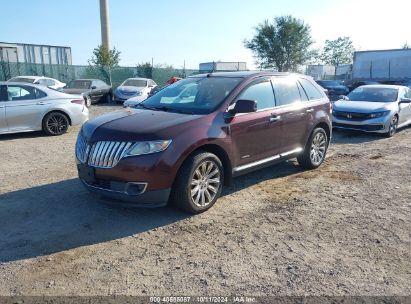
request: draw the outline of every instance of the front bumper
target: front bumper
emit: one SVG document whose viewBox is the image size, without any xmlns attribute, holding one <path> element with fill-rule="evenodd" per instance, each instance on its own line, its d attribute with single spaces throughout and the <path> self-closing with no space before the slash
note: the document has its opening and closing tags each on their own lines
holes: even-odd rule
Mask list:
<svg viewBox="0 0 411 304">
<path fill-rule="evenodd" d="M 119 103 L 123 103 L 127 100 L 131 98 L 137 97 L 137 94 L 132 94 L 128 95 L 122 94 L 118 92 L 115 92 L 114 95 L 114 101 Z"/>
<path fill-rule="evenodd" d="M 332 128 L 351 130 L 367 132 L 380 133 L 388 133 L 390 126 L 390 115 L 382 117 L 359 121 L 355 121 L 347 119 L 340 119 L 333 116 L 332 123 Z"/>
<path fill-rule="evenodd" d="M 115 200 L 113 204 L 130 207 L 139 207 L 154 208 L 166 206 L 170 195 L 171 189 L 167 189 L 146 191 L 142 193 L 133 195 L 128 194 L 122 191 L 113 190 L 109 188 L 103 188 L 98 184 L 89 184 L 84 180 L 80 178 L 83 184 L 90 192 Z"/>
</svg>

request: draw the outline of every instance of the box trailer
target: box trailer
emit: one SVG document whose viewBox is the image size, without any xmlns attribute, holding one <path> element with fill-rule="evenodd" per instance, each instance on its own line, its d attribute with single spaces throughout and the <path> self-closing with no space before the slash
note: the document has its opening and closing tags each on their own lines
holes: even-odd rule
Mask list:
<svg viewBox="0 0 411 304">
<path fill-rule="evenodd" d="M 218 72 L 227 71 L 246 71 L 247 69 L 246 62 L 207 62 L 205 63 L 200 63 L 199 66 L 200 73 Z"/>
<path fill-rule="evenodd" d="M 370 79 L 379 81 L 386 80 L 406 80 L 411 79 L 411 49 L 393 49 L 391 50 L 358 51 L 354 53 L 354 59 L 352 71 L 352 78 L 358 80 Z"/>
</svg>

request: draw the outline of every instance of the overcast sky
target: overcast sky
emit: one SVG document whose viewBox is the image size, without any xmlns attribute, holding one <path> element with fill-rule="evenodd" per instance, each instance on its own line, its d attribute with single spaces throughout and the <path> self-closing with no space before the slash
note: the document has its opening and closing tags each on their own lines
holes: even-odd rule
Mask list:
<svg viewBox="0 0 411 304">
<path fill-rule="evenodd" d="M 131 66 L 154 59 L 154 63 L 170 64 L 177 68 L 182 67 L 185 59 L 187 68 L 198 68 L 199 62 L 216 61 L 246 61 L 251 69 L 254 62 L 251 52 L 243 47 L 243 40 L 253 36 L 255 26 L 267 19 L 282 15 L 290 15 L 302 19 L 311 26 L 311 34 L 318 47 L 322 46 L 325 39 L 335 39 L 340 36 L 350 36 L 358 50 L 401 48 L 405 42 L 411 43 L 411 0 L 372 1 L 368 0 L 321 0 L 303 1 L 297 0 L 285 1 L 263 0 L 248 1 L 236 0 L 176 0 L 172 1 L 158 0 L 143 1 L 135 0 L 109 0 L 109 9 L 111 28 L 111 45 L 121 51 L 121 65 Z M 0 41 L 71 46 L 74 64 L 86 64 L 91 55 L 93 48 L 100 44 L 99 0 L 72 0 L 68 1 L 52 0 L 0 0 L 1 13 L 0 24 Z"/>
</svg>

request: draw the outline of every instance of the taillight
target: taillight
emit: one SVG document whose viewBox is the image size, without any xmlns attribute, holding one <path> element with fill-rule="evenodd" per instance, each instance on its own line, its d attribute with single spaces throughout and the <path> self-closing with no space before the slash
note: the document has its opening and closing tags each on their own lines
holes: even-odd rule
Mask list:
<svg viewBox="0 0 411 304">
<path fill-rule="evenodd" d="M 72 100 L 71 103 L 79 104 L 80 105 L 84 105 L 85 103 L 84 104 L 84 99 L 79 99 L 77 100 Z"/>
</svg>

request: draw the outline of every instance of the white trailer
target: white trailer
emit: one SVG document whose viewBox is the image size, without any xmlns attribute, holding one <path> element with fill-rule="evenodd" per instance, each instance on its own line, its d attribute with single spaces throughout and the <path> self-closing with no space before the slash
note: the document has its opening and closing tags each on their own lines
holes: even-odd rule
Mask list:
<svg viewBox="0 0 411 304">
<path fill-rule="evenodd" d="M 227 71 L 246 71 L 247 69 L 246 62 L 208 62 L 204 63 L 199 63 L 199 68 L 200 72 L 204 72 L 204 73 L 208 72 Z"/>
<path fill-rule="evenodd" d="M 359 51 L 354 53 L 354 61 L 352 71 L 352 78 L 358 80 L 365 79 L 380 80 L 402 80 L 411 79 L 411 49 L 394 49 L 390 50 Z"/>
</svg>

